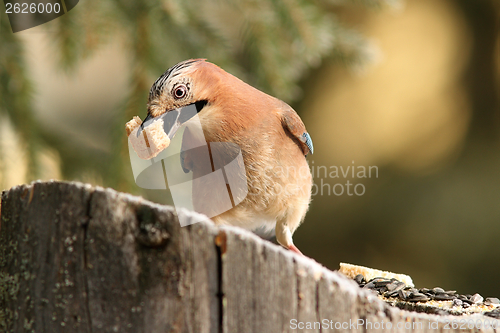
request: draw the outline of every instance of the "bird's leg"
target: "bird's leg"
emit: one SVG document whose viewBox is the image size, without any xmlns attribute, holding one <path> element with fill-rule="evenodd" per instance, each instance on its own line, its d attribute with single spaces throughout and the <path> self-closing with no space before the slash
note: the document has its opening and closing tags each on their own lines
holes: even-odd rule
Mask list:
<svg viewBox="0 0 500 333">
<path fill-rule="evenodd" d="M 304 256 L 300 250 L 293 244 L 289 247 L 289 251 L 290 249 L 291 251 L 296 253 L 302 256 Z"/>
<path fill-rule="evenodd" d="M 301 252 L 293 243 L 292 237 L 292 233 L 289 227 L 285 224 L 283 220 L 279 220 L 276 224 L 276 238 L 279 244 L 280 244 L 284 247 L 300 255 L 304 256 Z"/>
</svg>

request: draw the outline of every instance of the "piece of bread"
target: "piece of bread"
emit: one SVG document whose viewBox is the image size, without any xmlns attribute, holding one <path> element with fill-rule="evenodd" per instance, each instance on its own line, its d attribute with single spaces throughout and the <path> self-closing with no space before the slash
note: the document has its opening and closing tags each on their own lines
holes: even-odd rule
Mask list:
<svg viewBox="0 0 500 333">
<path fill-rule="evenodd" d="M 139 137 L 137 135 L 138 130 L 142 122 L 140 118 L 135 115 L 132 120 L 126 123 L 125 130 L 126 128 L 127 135 L 131 143 L 134 150 L 141 159 L 145 159 L 147 160 L 155 157 L 164 149 L 168 147 L 170 143 L 170 139 L 164 131 L 163 126 L 163 119 L 154 120 L 151 124 L 144 128 L 144 129 Z"/>
<path fill-rule="evenodd" d="M 381 277 L 390 279 L 394 278 L 406 284 L 407 286 L 414 287 L 414 285 L 411 277 L 407 275 L 403 274 L 398 274 L 369 268 L 345 263 L 340 263 L 340 267 L 339 271 L 345 275 L 353 279 L 356 275 L 360 274 L 364 276 L 365 280 L 368 281 L 376 277 Z"/>
<path fill-rule="evenodd" d="M 137 128 L 142 124 L 142 120 L 137 116 L 134 116 L 133 119 L 126 123 L 125 129 L 128 137 L 132 132 L 133 130 Z"/>
</svg>

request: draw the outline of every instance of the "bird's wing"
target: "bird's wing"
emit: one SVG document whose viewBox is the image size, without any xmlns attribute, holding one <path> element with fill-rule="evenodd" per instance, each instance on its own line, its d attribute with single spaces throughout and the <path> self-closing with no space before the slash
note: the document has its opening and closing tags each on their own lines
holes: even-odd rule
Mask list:
<svg viewBox="0 0 500 333">
<path fill-rule="evenodd" d="M 296 112 L 292 108 L 288 106 L 283 109 L 281 117 L 282 124 L 284 129 L 297 139 L 305 156 L 309 153 L 313 154 L 313 149 L 314 151 L 312 140 L 305 127 L 302 121 Z"/>
</svg>

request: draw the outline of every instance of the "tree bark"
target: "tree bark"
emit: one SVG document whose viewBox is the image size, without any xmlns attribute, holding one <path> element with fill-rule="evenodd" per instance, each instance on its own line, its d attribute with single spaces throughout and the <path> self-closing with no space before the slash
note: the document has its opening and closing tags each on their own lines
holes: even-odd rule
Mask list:
<svg viewBox="0 0 500 333">
<path fill-rule="evenodd" d="M 2 193 L 0 229 L 0 332 L 257 332 L 328 332 L 340 327 L 337 331 L 434 332 L 445 330 L 445 319 L 450 321 L 458 317 L 422 314 L 393 308 L 339 273 L 330 271 L 310 259 L 298 256 L 241 229 L 229 227 L 216 227 L 208 220 L 185 227 L 180 226 L 179 220 L 190 221 L 197 213 L 151 203 L 141 198 L 79 183 L 49 182 L 18 186 Z M 485 321 L 487 317 L 476 315 L 466 318 Z M 435 327 L 431 327 L 436 320 L 443 321 Z M 400 324 L 414 326 L 408 330 Z"/>
</svg>

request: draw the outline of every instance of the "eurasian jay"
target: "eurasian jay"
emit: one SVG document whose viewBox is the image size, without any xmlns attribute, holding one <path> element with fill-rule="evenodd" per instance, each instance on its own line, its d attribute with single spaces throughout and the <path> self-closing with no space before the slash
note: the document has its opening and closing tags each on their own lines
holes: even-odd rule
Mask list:
<svg viewBox="0 0 500 333">
<path fill-rule="evenodd" d="M 292 239 L 293 234 L 303 220 L 308 209 L 311 198 L 312 178 L 305 156 L 313 151 L 312 141 L 303 123 L 297 113 L 288 105 L 282 101 L 266 94 L 247 84 L 213 64 L 201 59 L 190 59 L 177 64 L 169 69 L 157 79 L 151 88 L 148 101 L 148 114 L 145 120 L 158 117 L 172 110 L 195 103 L 199 108 L 198 115 L 206 142 L 230 142 L 239 146 L 243 157 L 248 187 L 248 194 L 245 199 L 232 209 L 212 218 L 216 224 L 237 226 L 252 230 L 260 229 L 275 230 L 277 241 L 284 247 L 300 254 Z M 192 190 L 196 194 L 198 203 L 202 204 L 203 199 L 214 195 L 209 184 Z M 196 167 L 191 158 L 181 154 L 182 167 L 186 173 L 192 171 L 196 176 Z M 189 133 L 184 132 L 184 140 L 188 140 Z"/>
</svg>

